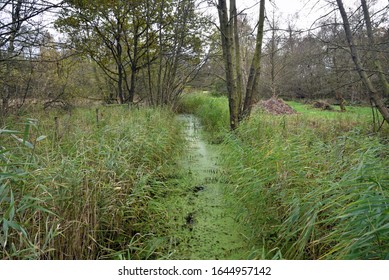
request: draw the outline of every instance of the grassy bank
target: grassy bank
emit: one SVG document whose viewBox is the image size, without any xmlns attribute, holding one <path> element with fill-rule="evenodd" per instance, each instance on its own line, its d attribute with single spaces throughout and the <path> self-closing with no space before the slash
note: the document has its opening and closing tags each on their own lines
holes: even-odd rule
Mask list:
<svg viewBox="0 0 389 280">
<path fill-rule="evenodd" d="M 234 207 L 238 216 L 252 227 L 253 233 L 251 239 L 258 247 L 252 251 L 252 258 L 321 259 L 389 259 L 389 163 L 388 130 L 387 125 L 380 134 L 371 134 L 371 118 L 364 108 L 349 108 L 349 112 L 345 113 L 318 111 L 304 105 L 292 104 L 301 114 L 289 116 L 272 116 L 257 111 L 249 120 L 245 121 L 235 133 L 224 132 L 223 159 L 228 181 L 233 187 L 227 191 L 236 197 Z M 183 108 L 196 106 L 193 111 L 212 125 L 221 133 L 227 130 L 227 123 L 221 123 L 216 118 L 224 120 L 226 116 L 226 100 L 211 98 L 213 106 L 211 111 L 207 97 L 203 95 L 197 97 L 193 95 L 184 102 Z"/>
<path fill-rule="evenodd" d="M 36 114 L 30 119 L 16 122 L 1 131 L 0 172 L 0 241 L 0 259 L 89 259 L 124 258 L 139 259 L 156 258 L 158 253 L 148 241 L 153 234 L 159 230 L 156 225 L 164 214 L 164 207 L 155 202 L 172 190 L 166 188 L 164 182 L 171 172 L 176 157 L 182 150 L 184 140 L 174 115 L 167 111 L 150 109 L 132 110 L 122 107 L 102 107 L 97 110 L 93 109 L 78 109 L 69 114 L 58 114 L 54 112 L 44 114 Z"/>
</svg>

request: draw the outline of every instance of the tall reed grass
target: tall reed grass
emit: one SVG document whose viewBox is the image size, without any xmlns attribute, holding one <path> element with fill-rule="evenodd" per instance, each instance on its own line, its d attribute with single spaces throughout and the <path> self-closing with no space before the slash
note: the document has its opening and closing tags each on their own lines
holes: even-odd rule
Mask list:
<svg viewBox="0 0 389 280">
<path fill-rule="evenodd" d="M 235 198 L 234 206 L 237 217 L 250 224 L 253 232 L 251 240 L 257 244 L 252 253 L 252 258 L 322 259 L 389 259 L 389 163 L 388 130 L 387 126 L 380 134 L 371 134 L 370 121 L 367 115 L 350 112 L 346 114 L 338 113 L 339 117 L 335 117 L 334 111 L 329 118 L 326 112 L 300 114 L 289 116 L 273 116 L 256 111 L 250 119 L 242 123 L 237 131 L 225 134 L 225 140 L 222 144 L 223 155 L 222 160 L 226 169 L 227 192 Z M 313 110 L 305 107 L 306 112 Z"/>
<path fill-rule="evenodd" d="M 0 153 L 0 215 L 2 219 L 0 223 L 0 259 L 99 259 L 128 258 L 139 259 L 154 258 L 155 251 L 148 245 L 148 237 L 152 234 L 151 225 L 163 211 L 163 206 L 153 203 L 154 199 L 163 195 L 167 191 L 164 183 L 165 177 L 173 166 L 176 156 L 181 152 L 184 140 L 181 133 L 181 127 L 177 122 L 173 114 L 167 111 L 154 109 L 128 110 L 127 108 L 116 107 L 114 108 L 99 108 L 97 119 L 95 109 L 79 109 L 70 114 L 57 115 L 57 113 L 36 116 L 37 122 L 11 125 L 15 131 L 2 130 L 0 135 L 3 147 Z"/>
<path fill-rule="evenodd" d="M 218 143 L 222 142 L 225 134 L 228 130 L 229 121 L 228 110 L 228 102 L 226 98 L 220 97 L 213 97 L 206 93 L 195 93 L 193 94 L 189 94 L 185 96 L 180 101 L 178 107 L 178 112 L 194 114 L 201 120 L 202 126 L 207 133 L 208 139 L 214 143 Z"/>
</svg>

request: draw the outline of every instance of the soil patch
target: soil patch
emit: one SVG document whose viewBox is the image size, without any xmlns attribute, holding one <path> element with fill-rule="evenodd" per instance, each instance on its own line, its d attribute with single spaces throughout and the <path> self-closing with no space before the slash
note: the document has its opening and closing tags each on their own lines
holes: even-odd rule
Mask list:
<svg viewBox="0 0 389 280">
<path fill-rule="evenodd" d="M 292 107 L 285 103 L 282 99 L 274 97 L 272 97 L 271 99 L 259 101 L 255 107 L 262 109 L 268 113 L 276 115 L 295 114 L 296 112 Z"/>
</svg>

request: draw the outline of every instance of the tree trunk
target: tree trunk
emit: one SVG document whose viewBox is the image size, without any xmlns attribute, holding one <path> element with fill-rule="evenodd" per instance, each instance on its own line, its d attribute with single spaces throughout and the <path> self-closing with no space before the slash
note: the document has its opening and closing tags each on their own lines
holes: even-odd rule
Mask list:
<svg viewBox="0 0 389 280">
<path fill-rule="evenodd" d="M 364 16 L 366 26 L 367 34 L 369 39 L 370 45 L 374 48 L 372 51 L 374 62 L 377 72 L 378 75 L 384 90 L 384 94 L 388 97 L 389 97 L 389 84 L 386 78 L 381 65 L 380 61 L 378 57 L 378 51 L 376 47 L 376 43 L 374 39 L 372 27 L 370 17 L 366 0 L 361 0 Z"/>
<path fill-rule="evenodd" d="M 228 17 L 227 6 L 226 0 L 218 0 L 218 11 L 219 15 L 221 36 L 223 55 L 225 66 L 228 96 L 229 104 L 230 122 L 230 126 L 231 130 L 235 130 L 238 126 L 239 121 L 238 110 L 238 97 L 237 97 L 234 71 L 233 54 L 233 46 L 234 48 L 233 39 L 232 24 Z"/>
<path fill-rule="evenodd" d="M 132 104 L 134 101 L 135 92 L 136 84 L 136 79 L 137 69 L 136 67 L 132 67 L 130 80 L 130 84 L 128 100 L 128 104 Z"/>
<path fill-rule="evenodd" d="M 147 67 L 147 82 L 149 98 L 150 105 L 153 106 L 155 105 L 154 100 L 153 94 L 153 90 L 151 70 L 150 48 L 150 47 L 147 47 L 146 51 Z M 146 0 L 146 46 L 150 46 L 150 0 Z"/>
<path fill-rule="evenodd" d="M 159 17 L 158 29 L 159 29 L 158 35 L 159 51 L 158 61 L 159 65 L 158 72 L 157 77 L 158 75 L 157 82 L 157 104 L 160 105 L 164 104 L 164 92 L 162 83 L 163 67 L 163 31 L 164 7 L 165 2 L 166 1 L 162 0 L 160 4 Z"/>
<path fill-rule="evenodd" d="M 276 96 L 276 84 L 275 77 L 276 79 L 275 68 L 275 58 L 277 50 L 276 49 L 276 43 L 275 16 L 275 10 L 273 10 L 272 20 L 272 24 L 271 28 L 272 32 L 271 43 L 270 62 L 271 66 L 271 84 L 272 98 L 275 98 Z"/>
<path fill-rule="evenodd" d="M 122 38 L 121 35 L 122 31 L 121 27 L 120 18 L 118 15 L 117 20 L 117 34 L 115 39 L 116 41 L 116 50 L 117 56 L 116 61 L 118 73 L 118 79 L 117 83 L 118 89 L 118 95 L 120 104 L 124 104 L 126 100 L 124 93 L 123 86 L 123 82 L 125 82 L 126 77 L 124 67 L 123 69 L 123 64 L 122 57 L 123 51 L 121 43 Z"/>
<path fill-rule="evenodd" d="M 242 109 L 243 84 L 242 70 L 241 59 L 241 51 L 239 38 L 238 21 L 238 17 L 236 5 L 236 0 L 230 0 L 230 20 L 233 24 L 232 29 L 233 27 L 233 35 L 234 46 L 233 46 L 235 53 L 235 63 L 236 81 L 236 85 L 237 105 L 234 114 L 238 115 L 238 121 L 241 121 Z"/>
<path fill-rule="evenodd" d="M 125 100 L 123 88 L 123 80 L 124 74 L 123 67 L 121 62 L 119 62 L 117 63 L 118 73 L 118 82 L 117 80 L 118 92 L 119 102 L 120 104 L 124 104 L 125 102 Z"/>
<path fill-rule="evenodd" d="M 7 49 L 6 66 L 6 72 L 11 74 L 11 67 L 12 59 L 15 55 L 15 41 L 18 33 L 21 28 L 22 21 L 21 20 L 21 11 L 23 2 L 22 0 L 18 0 L 15 4 L 12 0 L 12 20 L 10 33 L 8 42 L 9 44 Z M 10 86 L 7 81 L 5 81 L 3 90 L 0 94 L 1 95 L 0 114 L 0 125 L 3 125 L 6 116 L 9 109 L 9 103 L 11 96 L 11 90 Z"/>
<path fill-rule="evenodd" d="M 339 91 L 336 91 L 335 94 L 336 99 L 338 100 L 341 111 L 344 112 L 346 111 L 346 105 L 345 107 L 346 102 L 342 95 Z"/>
<path fill-rule="evenodd" d="M 136 78 L 138 69 L 139 53 L 138 49 L 139 43 L 139 36 L 138 32 L 139 27 L 135 21 L 135 18 L 133 21 L 134 28 L 133 43 L 133 54 L 131 57 L 130 48 L 128 45 L 127 47 L 128 57 L 130 58 L 131 72 L 130 81 L 130 85 L 128 88 L 128 101 L 127 99 L 128 104 L 132 104 L 134 100 L 136 84 Z"/>
<path fill-rule="evenodd" d="M 371 98 L 387 123 L 389 123 L 389 110 L 385 105 L 382 99 L 373 85 L 366 72 L 363 67 L 362 63 L 360 59 L 358 51 L 355 45 L 353 40 L 352 33 L 349 22 L 342 0 L 336 0 L 343 20 L 343 24 L 347 40 L 351 53 L 352 59 L 356 67 L 356 69 L 361 79 L 368 90 Z"/>
<path fill-rule="evenodd" d="M 261 0 L 260 4 L 258 28 L 256 42 L 256 46 L 253 60 L 250 69 L 247 86 L 246 90 L 246 94 L 244 102 L 243 117 L 247 117 L 251 114 L 251 110 L 253 99 L 253 95 L 256 89 L 257 89 L 257 85 L 260 73 L 260 65 L 262 50 L 262 44 L 264 24 L 265 14 L 265 0 Z"/>
</svg>

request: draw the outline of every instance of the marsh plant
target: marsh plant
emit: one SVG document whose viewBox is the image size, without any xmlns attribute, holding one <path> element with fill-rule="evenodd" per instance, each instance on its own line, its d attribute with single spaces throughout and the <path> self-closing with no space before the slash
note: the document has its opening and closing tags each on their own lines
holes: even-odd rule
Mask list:
<svg viewBox="0 0 389 280">
<path fill-rule="evenodd" d="M 23 124 L 14 123 L 11 130 L 2 129 L 0 134 L 2 146 L 0 153 L 1 158 L 0 191 L 0 235 L 0 259 L 77 259 L 132 258 L 155 258 L 153 248 L 147 247 L 147 240 L 152 233 L 150 222 L 164 211 L 151 201 L 165 192 L 164 177 L 182 148 L 183 142 L 180 125 L 176 121 L 173 114 L 167 111 L 150 109 L 130 110 L 126 107 L 104 108 L 99 109 L 101 116 L 96 124 L 96 109 L 78 109 L 70 115 L 53 113 L 35 116 L 40 122 L 30 119 Z"/>
<path fill-rule="evenodd" d="M 251 253 L 251 258 L 320 259 L 389 259 L 389 168 L 388 128 L 386 127 L 378 134 L 371 134 L 371 119 L 368 108 L 349 108 L 347 113 L 317 111 L 307 106 L 291 102 L 299 114 L 287 116 L 274 116 L 257 111 L 234 132 L 225 133 L 222 149 L 224 153 L 222 159 L 227 178 L 226 193 L 234 198 L 231 202 L 237 217 L 252 227 L 251 241 L 256 243 Z M 183 103 L 197 113 L 210 107 L 205 97 L 193 95 Z M 226 100 L 212 102 L 221 107 Z M 200 114 L 200 119 L 206 118 L 208 114 Z M 222 108 L 213 109 L 213 111 L 223 112 Z"/>
</svg>

